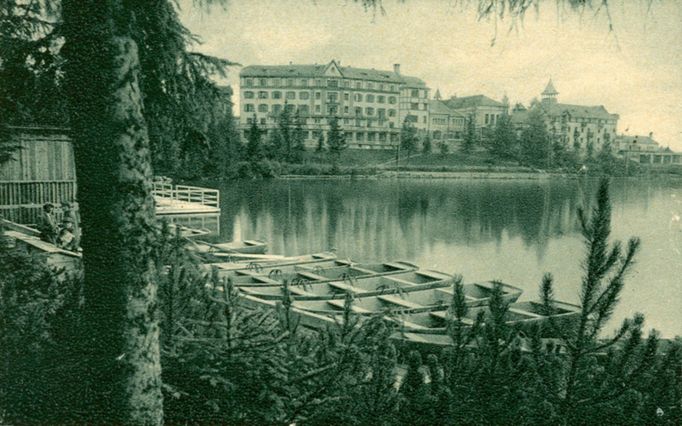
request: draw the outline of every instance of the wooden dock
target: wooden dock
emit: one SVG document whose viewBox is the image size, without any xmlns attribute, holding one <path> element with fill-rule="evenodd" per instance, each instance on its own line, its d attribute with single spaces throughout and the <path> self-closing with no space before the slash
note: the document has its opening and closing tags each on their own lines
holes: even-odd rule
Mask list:
<svg viewBox="0 0 682 426">
<path fill-rule="evenodd" d="M 158 216 L 173 215 L 220 215 L 220 209 L 219 190 L 186 185 L 175 185 L 167 181 L 156 180 L 153 185 L 153 193 L 156 205 L 156 212 Z"/>
</svg>

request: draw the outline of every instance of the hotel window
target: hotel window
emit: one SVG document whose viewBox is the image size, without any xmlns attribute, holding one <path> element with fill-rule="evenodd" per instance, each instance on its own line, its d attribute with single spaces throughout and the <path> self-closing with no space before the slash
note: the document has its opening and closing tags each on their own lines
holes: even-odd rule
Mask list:
<svg viewBox="0 0 682 426">
<path fill-rule="evenodd" d="M 259 85 L 264 87 L 265 86 L 267 85 L 267 79 L 263 78 L 259 79 Z"/>
<path fill-rule="evenodd" d="M 244 94 L 244 98 L 247 99 L 253 99 L 254 97 L 254 92 L 250 91 L 245 91 Z"/>
<path fill-rule="evenodd" d="M 316 113 L 320 113 L 321 109 L 321 106 L 319 105 L 315 105 L 315 111 Z"/>
<path fill-rule="evenodd" d="M 296 92 L 292 91 L 287 91 L 286 94 L 286 99 L 291 100 L 296 99 Z"/>
<path fill-rule="evenodd" d="M 327 111 L 328 113 L 328 115 L 333 115 L 337 114 L 337 108 L 334 106 L 329 106 Z"/>
<path fill-rule="evenodd" d="M 356 140 L 359 141 L 364 141 L 365 137 L 365 136 L 364 132 L 357 132 L 356 135 Z"/>
<path fill-rule="evenodd" d="M 380 95 L 378 96 L 377 97 L 377 102 L 379 103 L 383 103 L 381 104 L 385 103 L 385 96 Z"/>
<path fill-rule="evenodd" d="M 329 79 L 327 82 L 328 87 L 335 88 L 339 87 L 338 86 L 338 80 L 334 79 Z"/>
<path fill-rule="evenodd" d="M 298 110 L 299 114 L 304 115 L 308 115 L 309 113 L 309 106 L 307 105 L 300 105 L 299 107 L 298 105 Z"/>
<path fill-rule="evenodd" d="M 347 118 L 344 119 L 344 124 L 346 124 L 346 125 L 350 123 L 350 120 Z"/>
<path fill-rule="evenodd" d="M 349 88 L 350 86 L 350 81 L 346 80 L 345 79 L 342 83 L 342 86 L 345 88 Z"/>
<path fill-rule="evenodd" d="M 354 96 L 354 100 L 357 102 L 361 102 L 363 98 L 362 94 L 355 94 Z"/>
<path fill-rule="evenodd" d="M 244 107 L 244 111 L 247 112 L 254 112 L 255 110 L 255 108 L 253 104 L 245 104 Z"/>
<path fill-rule="evenodd" d="M 383 91 L 384 91 L 385 87 L 384 84 L 380 84 L 380 90 Z"/>
<path fill-rule="evenodd" d="M 253 122 L 253 118 L 247 118 L 246 121 L 247 124 L 252 124 Z M 245 135 L 249 134 L 247 132 L 249 131 L 245 131 Z"/>
<path fill-rule="evenodd" d="M 362 115 L 362 108 L 360 107 L 356 107 L 355 110 L 355 115 L 358 116 Z"/>
<path fill-rule="evenodd" d="M 360 82 L 356 82 L 356 86 L 355 84 L 356 89 L 361 89 L 362 87 L 362 83 Z"/>
<path fill-rule="evenodd" d="M 285 104 L 284 109 L 289 112 L 293 112 L 295 110 L 296 106 L 293 104 Z"/>
<path fill-rule="evenodd" d="M 349 101 L 350 97 L 350 94 L 348 93 L 344 93 L 344 99 L 345 101 Z"/>
<path fill-rule="evenodd" d="M 299 92 L 299 99 L 304 100 L 310 99 L 309 98 L 309 92 Z"/>
<path fill-rule="evenodd" d="M 267 113 L 268 111 L 268 105 L 266 104 L 259 104 L 258 107 L 258 112 Z"/>
<path fill-rule="evenodd" d="M 275 99 L 281 99 L 281 95 L 282 96 L 280 91 L 273 91 L 272 94 L 272 98 Z"/>
<path fill-rule="evenodd" d="M 419 108 L 419 104 L 417 103 L 411 103 L 410 105 L 410 109 L 413 110 L 418 110 Z"/>
<path fill-rule="evenodd" d="M 411 97 L 419 97 L 419 90 L 417 89 L 411 89 Z"/>
<path fill-rule="evenodd" d="M 321 123 L 321 119 L 319 118 L 315 118 L 314 121 L 315 124 L 319 124 Z"/>
<path fill-rule="evenodd" d="M 266 123 L 266 118 L 261 118 L 260 120 L 260 124 L 263 125 L 267 124 Z"/>
<path fill-rule="evenodd" d="M 315 92 L 315 99 L 319 99 L 317 100 L 321 99 L 321 92 Z"/>
<path fill-rule="evenodd" d="M 337 102 L 338 98 L 338 93 L 336 92 L 328 92 L 327 94 L 327 98 L 328 102 Z"/>
<path fill-rule="evenodd" d="M 300 86 L 305 87 L 307 87 L 308 83 L 307 79 L 301 79 L 300 82 Z"/>
<path fill-rule="evenodd" d="M 391 117 L 395 117 L 396 115 L 396 110 L 392 109 L 389 109 L 388 112 L 388 116 Z"/>
<path fill-rule="evenodd" d="M 374 84 L 370 82 L 368 82 L 367 85 L 367 89 L 373 90 L 372 89 L 374 88 Z"/>
<path fill-rule="evenodd" d="M 261 99 L 267 99 L 268 97 L 268 92 L 266 91 L 259 91 L 258 94 L 258 98 Z"/>
<path fill-rule="evenodd" d="M 349 113 L 349 108 L 348 106 L 344 106 L 344 113 L 347 114 Z"/>
<path fill-rule="evenodd" d="M 485 123 L 486 125 L 489 124 L 489 114 L 485 114 Z"/>
<path fill-rule="evenodd" d="M 322 80 L 320 79 L 319 79 L 315 80 L 315 82 L 316 86 L 321 87 L 322 85 Z"/>
<path fill-rule="evenodd" d="M 390 96 L 388 99 L 388 103 L 391 104 L 396 104 L 396 100 L 397 101 L 395 96 Z"/>
<path fill-rule="evenodd" d="M 374 115 L 374 108 L 371 107 L 367 107 L 366 110 L 365 109 L 367 115 Z"/>
<path fill-rule="evenodd" d="M 374 102 L 374 95 L 369 94 L 367 95 L 366 96 L 366 102 L 371 103 L 369 102 Z"/>
<path fill-rule="evenodd" d="M 377 113 L 378 117 L 383 118 L 386 116 L 386 110 L 382 108 L 378 108 L 380 109 L 377 109 Z"/>
<path fill-rule="evenodd" d="M 277 115 L 281 112 L 282 106 L 278 104 L 272 106 L 272 113 L 276 115 Z"/>
<path fill-rule="evenodd" d="M 287 79 L 287 87 L 291 87 L 294 86 L 294 80 L 292 79 Z"/>
<path fill-rule="evenodd" d="M 252 87 L 253 85 L 253 80 L 252 78 L 248 78 L 246 79 L 245 80 L 245 87 Z"/>
<path fill-rule="evenodd" d="M 375 140 L 375 135 L 377 135 L 373 132 L 368 132 L 367 136 L 367 140 L 370 142 L 374 142 Z"/>
<path fill-rule="evenodd" d="M 395 86 L 393 85 L 390 86 L 390 91 L 394 92 L 395 90 Z"/>
</svg>

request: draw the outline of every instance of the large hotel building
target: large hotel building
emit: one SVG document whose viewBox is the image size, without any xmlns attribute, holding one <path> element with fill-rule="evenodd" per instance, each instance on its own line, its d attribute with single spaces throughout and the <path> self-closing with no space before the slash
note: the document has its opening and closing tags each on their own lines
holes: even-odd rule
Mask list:
<svg viewBox="0 0 682 426">
<path fill-rule="evenodd" d="M 315 147 L 320 134 L 329 131 L 328 119 L 333 116 L 337 117 L 346 137 L 349 146 L 356 148 L 393 148 L 398 144 L 401 126 L 406 119 L 419 129 L 426 129 L 428 122 L 428 104 L 429 90 L 421 79 L 401 75 L 399 65 L 394 65 L 393 71 L 384 71 L 341 66 L 336 60 L 324 65 L 257 65 L 244 67 L 240 74 L 240 127 L 245 134 L 254 119 L 261 127 L 270 131 L 277 127 L 277 117 L 284 108 L 290 109 L 292 113 L 297 112 L 304 124 L 306 145 Z"/>
</svg>

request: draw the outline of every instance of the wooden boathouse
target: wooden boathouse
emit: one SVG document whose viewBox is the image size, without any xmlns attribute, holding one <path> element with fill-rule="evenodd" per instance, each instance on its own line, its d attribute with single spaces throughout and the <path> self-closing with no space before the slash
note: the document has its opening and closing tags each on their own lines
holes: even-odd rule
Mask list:
<svg viewBox="0 0 682 426">
<path fill-rule="evenodd" d="M 43 205 L 48 202 L 58 204 L 64 202 L 73 202 L 76 198 L 76 180 L 74 159 L 72 145 L 67 133 L 67 129 L 51 127 L 27 127 L 5 126 L 0 133 L 0 145 L 17 148 L 12 152 L 12 158 L 0 166 L 0 214 L 9 220 L 20 223 L 35 223 Z"/>
<path fill-rule="evenodd" d="M 77 200 L 77 188 L 73 147 L 66 128 L 36 126 L 32 127 L 6 126 L 0 129 L 0 152 L 5 148 L 13 148 L 10 160 L 0 164 L 0 216 L 10 221 L 22 224 L 32 224 L 36 223 L 42 207 L 47 202 L 59 205 L 64 202 L 73 202 Z M 212 233 L 219 233 L 220 200 L 218 190 L 186 185 L 174 185 L 167 179 L 158 179 L 154 181 L 153 192 L 158 216 L 167 216 L 170 222 L 185 226 L 208 230 Z"/>
</svg>

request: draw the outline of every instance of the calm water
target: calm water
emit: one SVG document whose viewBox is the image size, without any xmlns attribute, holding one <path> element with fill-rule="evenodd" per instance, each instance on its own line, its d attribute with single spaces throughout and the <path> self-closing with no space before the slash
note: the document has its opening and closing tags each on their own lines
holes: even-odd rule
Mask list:
<svg viewBox="0 0 682 426">
<path fill-rule="evenodd" d="M 423 268 L 463 274 L 465 281 L 498 279 L 525 289 L 522 299 L 536 298 L 541 277 L 546 271 L 554 274 L 557 294 L 562 300 L 577 302 L 583 246 L 576 222 L 578 205 L 588 205 L 598 182 L 581 180 L 523 181 L 464 180 L 439 181 L 419 180 L 356 181 L 293 181 L 245 182 L 215 185 L 221 189 L 221 240 L 256 238 L 267 240 L 273 253 L 298 254 L 335 248 L 340 256 L 369 261 L 401 259 L 417 263 Z M 614 322 L 639 311 L 646 315 L 647 327 L 659 329 L 666 337 L 682 333 L 682 181 L 613 181 L 613 239 L 625 240 L 631 236 L 640 236 L 643 244 L 634 269 L 628 279 Z"/>
</svg>

